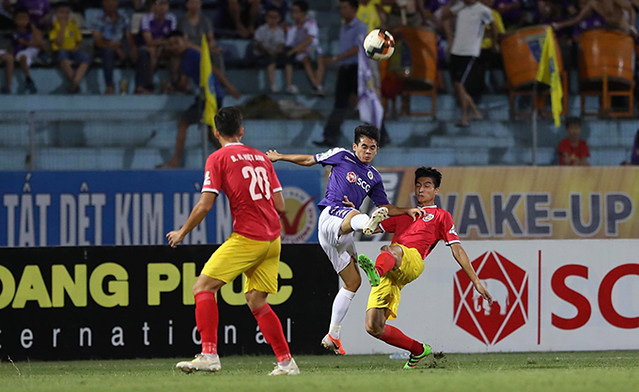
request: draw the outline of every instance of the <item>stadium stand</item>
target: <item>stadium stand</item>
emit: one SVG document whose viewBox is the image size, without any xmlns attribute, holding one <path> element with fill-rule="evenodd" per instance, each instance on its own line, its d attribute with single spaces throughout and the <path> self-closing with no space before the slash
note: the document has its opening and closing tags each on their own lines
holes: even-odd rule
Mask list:
<svg viewBox="0 0 639 392">
<path fill-rule="evenodd" d="M 129 80 L 127 95 L 101 96 L 105 88 L 99 64 L 95 61 L 80 87 L 81 95 L 66 95 L 63 74 L 43 55 L 32 71 L 32 76 L 38 88 L 38 95 L 24 95 L 24 78 L 20 70 L 15 71 L 12 95 L 0 95 L 0 170 L 49 169 L 151 169 L 170 157 L 175 139 L 176 119 L 194 100 L 190 95 L 134 95 L 134 69 L 123 67 L 115 70 L 115 80 Z M 510 119 L 507 93 L 484 95 L 479 102 L 485 120 L 474 122 L 470 128 L 456 128 L 458 109 L 448 72 L 442 68 L 435 118 L 401 117 L 387 119 L 386 123 L 392 142 L 375 160 L 378 166 L 402 166 L 409 162 L 427 163 L 436 166 L 459 165 L 526 165 L 531 163 L 531 121 L 527 118 Z M 245 125 L 261 132 L 249 132 L 246 142 L 262 150 L 275 147 L 283 153 L 304 150 L 311 152 L 318 150 L 310 142 L 321 139 L 323 125 L 332 107 L 336 68 L 329 68 L 324 83 L 328 94 L 325 98 L 313 97 L 311 86 L 302 69 L 294 71 L 294 82 L 301 90 L 301 95 L 270 94 L 265 70 L 246 70 L 245 54 L 250 50 L 250 41 L 232 37 L 232 32 L 216 31 L 217 44 L 225 50 L 226 76 L 243 94 L 241 98 L 224 97 L 224 105 L 244 105 L 249 114 Z M 617 165 L 630 155 L 630 147 L 639 123 L 636 119 L 614 120 L 603 118 L 590 118 L 584 122 L 583 134 L 591 148 L 591 165 Z M 337 53 L 339 21 L 336 2 L 330 0 L 312 1 L 313 13 L 320 27 L 320 42 L 325 53 Z M 555 128 L 547 117 L 538 123 L 539 142 L 537 164 L 556 164 L 555 147 L 564 135 L 564 128 Z M 187 138 L 184 168 L 202 167 L 201 136 L 194 126 Z M 578 115 L 583 111 L 579 99 L 578 68 L 569 69 L 568 115 Z M 284 111 L 271 108 L 306 107 L 304 119 L 277 117 Z M 100 3 L 91 1 L 85 9 L 75 9 L 85 23 L 94 18 Z M 410 101 L 411 111 L 422 111 L 431 105 L 429 97 L 416 95 Z M 343 124 L 340 146 L 350 146 L 349 134 L 358 120 L 352 119 Z M 220 1 L 204 1 L 204 14 L 215 17 L 220 8 Z M 179 17 L 184 14 L 183 1 L 171 1 L 171 11 Z M 135 16 L 131 1 L 120 1 L 121 8 L 130 16 Z M 155 77 L 157 87 L 169 76 L 163 68 Z M 84 48 L 93 49 L 90 32 L 84 31 Z M 586 100 L 587 109 L 599 108 L 597 97 Z M 283 70 L 277 70 L 276 77 L 282 87 L 284 77 Z M 9 32 L 5 31 L 0 48 L 5 48 Z"/>
</svg>

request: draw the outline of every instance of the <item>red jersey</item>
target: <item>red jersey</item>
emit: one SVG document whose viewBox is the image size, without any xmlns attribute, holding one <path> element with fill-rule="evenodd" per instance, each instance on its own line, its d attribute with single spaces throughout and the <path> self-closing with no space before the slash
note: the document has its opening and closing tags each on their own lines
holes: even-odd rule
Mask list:
<svg viewBox="0 0 639 392">
<path fill-rule="evenodd" d="M 389 217 L 380 224 L 380 228 L 384 231 L 394 233 L 393 237 L 391 242 L 400 244 L 409 248 L 413 248 L 417 249 L 424 259 L 432 250 L 440 239 L 448 245 L 461 242 L 456 232 L 451 214 L 447 211 L 435 206 L 422 207 L 427 213 L 421 218 L 413 222 L 413 218 L 406 214 L 398 216 Z"/>
<path fill-rule="evenodd" d="M 241 143 L 230 143 L 210 155 L 207 160 L 205 168 L 205 175 L 202 192 L 213 192 L 219 194 L 222 190 L 229 200 L 231 212 L 233 219 L 233 231 L 253 240 L 264 241 L 272 241 L 279 237 L 281 233 L 280 217 L 274 206 L 273 193 L 282 191 L 281 185 L 271 162 L 264 153 Z"/>
<path fill-rule="evenodd" d="M 559 162 L 560 165 L 575 165 L 576 163 L 564 160 L 564 152 L 571 158 L 586 158 L 590 156 L 589 149 L 587 143 L 583 140 L 579 140 L 577 147 L 573 147 L 568 137 L 561 141 L 558 146 Z"/>
</svg>

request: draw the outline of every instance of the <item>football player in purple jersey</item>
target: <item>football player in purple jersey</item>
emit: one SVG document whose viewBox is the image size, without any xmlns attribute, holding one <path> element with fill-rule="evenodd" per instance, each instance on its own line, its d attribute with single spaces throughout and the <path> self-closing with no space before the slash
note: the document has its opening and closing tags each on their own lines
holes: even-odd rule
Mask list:
<svg viewBox="0 0 639 392">
<path fill-rule="evenodd" d="M 332 167 L 327 183 L 325 196 L 319 203 L 319 207 L 322 211 L 319 218 L 318 227 L 319 242 L 344 284 L 337 294 L 333 303 L 331 320 L 328 334 L 321 340 L 323 346 L 339 355 L 346 354 L 340 339 L 341 324 L 346 315 L 352 300 L 361 283 L 361 279 L 357 264 L 357 254 L 354 242 L 353 231 L 361 231 L 366 235 L 371 235 L 388 215 L 410 214 L 414 220 L 424 212 L 418 208 L 400 209 L 390 204 L 380 174 L 371 164 L 379 149 L 380 132 L 374 125 L 365 124 L 355 127 L 352 151 L 337 147 L 316 155 L 295 154 L 281 154 L 274 150 L 267 151 L 266 155 L 272 162 L 285 161 L 304 166 L 319 164 Z M 358 210 L 367 195 L 378 207 L 370 216 Z"/>
</svg>

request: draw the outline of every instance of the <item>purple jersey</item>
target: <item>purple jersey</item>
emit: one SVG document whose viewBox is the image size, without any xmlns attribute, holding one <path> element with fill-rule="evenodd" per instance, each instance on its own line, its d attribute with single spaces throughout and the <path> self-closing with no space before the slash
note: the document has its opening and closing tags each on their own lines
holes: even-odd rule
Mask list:
<svg viewBox="0 0 639 392">
<path fill-rule="evenodd" d="M 436 11 L 441 8 L 442 8 L 450 2 L 450 0 L 430 0 L 428 7 L 429 10 L 434 13 Z"/>
<path fill-rule="evenodd" d="M 28 10 L 30 18 L 30 22 L 36 25 L 39 25 L 39 22 L 42 17 L 50 12 L 51 8 L 49 0 L 19 0 L 16 4 L 16 8 L 25 8 Z"/>
<path fill-rule="evenodd" d="M 342 148 L 334 148 L 325 152 L 316 154 L 314 158 L 316 162 L 324 166 L 328 165 L 333 166 L 328 180 L 325 198 L 317 204 L 321 207 L 334 206 L 343 207 L 342 201 L 346 195 L 358 210 L 367 195 L 377 206 L 389 204 L 380 173 L 372 166 L 363 163 L 357 158 L 355 154 Z"/>
<path fill-rule="evenodd" d="M 17 31 L 13 32 L 12 40 L 13 42 L 14 54 L 16 54 L 30 47 L 19 42 L 19 38 L 27 41 L 30 42 L 32 38 L 32 32 L 29 27 L 29 29 L 30 30 L 25 33 L 21 33 Z"/>
<path fill-rule="evenodd" d="M 170 13 L 166 14 L 163 21 L 156 20 L 154 13 L 147 13 L 141 18 L 140 25 L 140 32 L 138 42 L 139 46 L 146 45 L 141 33 L 150 32 L 153 39 L 158 40 L 165 39 L 168 35 L 168 34 L 177 29 L 177 20 L 174 14 Z"/>
</svg>

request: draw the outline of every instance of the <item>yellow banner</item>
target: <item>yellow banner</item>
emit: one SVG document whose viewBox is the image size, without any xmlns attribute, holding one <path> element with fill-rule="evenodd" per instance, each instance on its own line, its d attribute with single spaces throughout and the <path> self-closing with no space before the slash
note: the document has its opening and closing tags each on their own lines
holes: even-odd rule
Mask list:
<svg viewBox="0 0 639 392">
<path fill-rule="evenodd" d="M 452 167 L 438 168 L 444 174 L 436 204 L 452 213 L 460 237 L 467 240 L 488 239 L 559 239 L 600 238 L 639 238 L 639 213 L 636 205 L 639 200 L 639 167 L 556 167 Z M 416 204 L 413 194 L 415 168 L 380 168 L 392 204 L 402 207 Z"/>
</svg>

